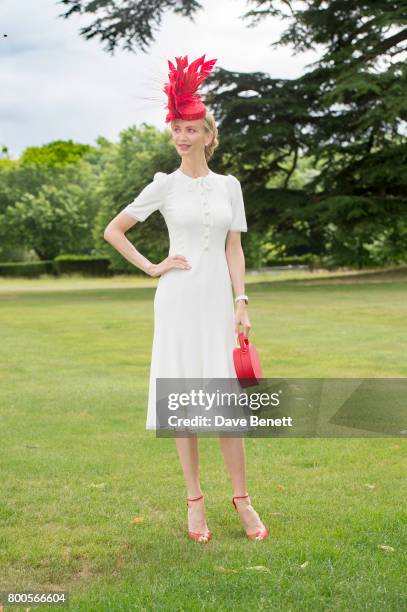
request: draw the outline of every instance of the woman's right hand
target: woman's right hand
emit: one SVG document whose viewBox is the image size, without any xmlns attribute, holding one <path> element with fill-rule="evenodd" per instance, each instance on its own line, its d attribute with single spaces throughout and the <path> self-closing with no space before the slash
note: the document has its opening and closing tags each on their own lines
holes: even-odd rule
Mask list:
<svg viewBox="0 0 407 612">
<path fill-rule="evenodd" d="M 157 277 L 161 275 L 169 270 L 174 268 L 185 269 L 191 269 L 191 267 L 185 256 L 181 255 L 173 255 L 168 257 L 158 264 L 152 264 L 148 271 L 149 275 L 153 277 Z"/>
</svg>

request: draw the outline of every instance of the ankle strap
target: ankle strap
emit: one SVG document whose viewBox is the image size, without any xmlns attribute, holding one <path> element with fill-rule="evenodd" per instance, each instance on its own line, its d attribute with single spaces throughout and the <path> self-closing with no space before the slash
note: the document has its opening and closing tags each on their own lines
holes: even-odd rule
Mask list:
<svg viewBox="0 0 407 612">
<path fill-rule="evenodd" d="M 247 495 L 241 496 L 235 496 L 232 498 L 232 502 L 234 506 L 236 509 L 237 511 L 237 505 L 236 507 L 235 499 L 242 499 L 247 498 L 249 497 L 248 493 Z"/>
<path fill-rule="evenodd" d="M 233 500 L 237 499 L 241 499 L 249 497 L 249 494 L 242 496 L 235 496 L 234 495 Z"/>
<path fill-rule="evenodd" d="M 201 499 L 205 496 L 203 495 L 200 496 L 195 498 L 187 498 L 187 501 L 196 501 Z"/>
</svg>

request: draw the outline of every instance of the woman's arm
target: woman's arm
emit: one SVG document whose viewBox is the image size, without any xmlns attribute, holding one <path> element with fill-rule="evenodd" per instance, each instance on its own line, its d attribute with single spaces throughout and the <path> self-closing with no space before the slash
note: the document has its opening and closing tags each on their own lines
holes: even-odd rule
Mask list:
<svg viewBox="0 0 407 612">
<path fill-rule="evenodd" d="M 103 237 L 108 242 L 126 259 L 131 263 L 152 277 L 156 277 L 173 268 L 182 269 L 190 269 L 191 267 L 185 256 L 176 254 L 178 255 L 169 256 L 158 264 L 154 264 L 141 254 L 126 237 L 125 233 L 139 221 L 135 218 L 130 216 L 126 213 L 122 211 L 115 217 L 110 222 L 105 228 Z"/>
<path fill-rule="evenodd" d="M 226 243 L 225 252 L 231 279 L 235 295 L 244 294 L 245 284 L 245 260 L 243 250 L 241 244 L 240 231 L 229 231 L 227 236 Z M 237 335 L 240 331 L 239 327 L 242 326 L 244 335 L 248 336 L 251 326 L 247 310 L 247 306 L 244 300 L 240 300 L 236 303 L 235 310 L 235 332 Z"/>
<path fill-rule="evenodd" d="M 125 233 L 139 221 L 122 212 L 121 212 L 105 227 L 103 238 L 110 244 L 126 259 L 131 263 L 149 275 L 152 275 L 154 265 L 136 249 L 132 243 L 126 238 Z"/>
</svg>

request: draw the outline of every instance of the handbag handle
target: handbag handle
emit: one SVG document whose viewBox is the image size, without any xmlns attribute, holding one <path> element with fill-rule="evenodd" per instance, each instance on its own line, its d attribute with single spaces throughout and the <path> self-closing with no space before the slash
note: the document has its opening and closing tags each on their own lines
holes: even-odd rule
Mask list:
<svg viewBox="0 0 407 612">
<path fill-rule="evenodd" d="M 245 338 L 243 331 L 238 334 L 238 338 L 240 346 L 242 352 L 246 352 L 247 349 L 249 345 L 249 340 L 246 336 Z"/>
</svg>

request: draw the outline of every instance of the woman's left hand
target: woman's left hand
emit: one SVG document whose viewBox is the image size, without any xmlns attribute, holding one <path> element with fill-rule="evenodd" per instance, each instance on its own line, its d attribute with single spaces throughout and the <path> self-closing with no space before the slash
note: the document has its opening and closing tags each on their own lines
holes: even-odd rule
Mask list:
<svg viewBox="0 0 407 612">
<path fill-rule="evenodd" d="M 240 326 L 244 327 L 243 328 L 244 337 L 248 337 L 251 327 L 246 305 L 244 301 L 238 301 L 235 312 L 235 332 L 237 336 L 240 332 Z"/>
</svg>

